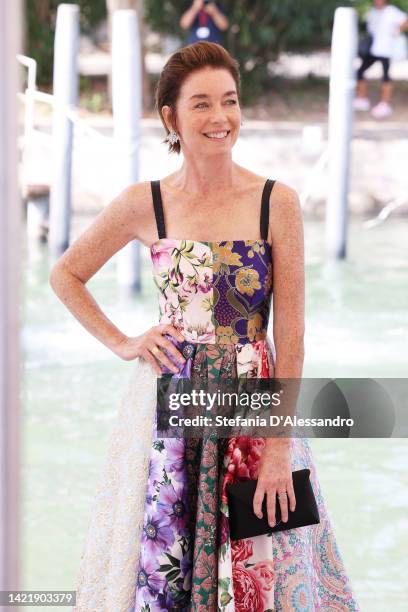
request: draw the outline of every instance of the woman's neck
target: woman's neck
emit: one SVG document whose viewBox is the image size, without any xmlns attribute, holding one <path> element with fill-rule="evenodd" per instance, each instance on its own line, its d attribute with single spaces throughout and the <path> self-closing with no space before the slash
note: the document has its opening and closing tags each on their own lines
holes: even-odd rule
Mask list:
<svg viewBox="0 0 408 612">
<path fill-rule="evenodd" d="M 203 158 L 184 159 L 183 164 L 179 171 L 174 174 L 174 186 L 178 189 L 187 193 L 194 194 L 202 194 L 209 195 L 212 193 L 219 193 L 220 190 L 228 190 L 233 186 L 238 173 L 238 167 L 232 160 L 230 153 L 224 156 L 219 155 Z"/>
</svg>

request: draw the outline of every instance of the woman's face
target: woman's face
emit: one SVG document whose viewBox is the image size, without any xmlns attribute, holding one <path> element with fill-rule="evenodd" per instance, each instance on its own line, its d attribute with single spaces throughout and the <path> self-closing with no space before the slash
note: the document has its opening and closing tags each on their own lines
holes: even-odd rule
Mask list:
<svg viewBox="0 0 408 612">
<path fill-rule="evenodd" d="M 195 154 L 216 155 L 230 150 L 238 138 L 241 122 L 241 114 L 235 82 L 228 70 L 221 68 L 206 67 L 190 74 L 182 85 L 176 107 L 176 130 L 180 137 L 180 142 L 184 155 L 188 152 Z M 169 127 L 169 106 L 164 106 L 162 110 Z"/>
</svg>

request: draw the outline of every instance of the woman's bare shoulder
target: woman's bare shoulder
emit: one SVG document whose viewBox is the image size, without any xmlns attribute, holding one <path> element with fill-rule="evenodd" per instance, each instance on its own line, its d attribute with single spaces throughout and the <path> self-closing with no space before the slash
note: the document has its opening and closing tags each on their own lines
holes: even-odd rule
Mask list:
<svg viewBox="0 0 408 612">
<path fill-rule="evenodd" d="M 295 188 L 279 180 L 275 180 L 270 199 L 270 210 L 277 214 L 287 212 L 295 213 L 300 211 L 300 201 L 298 193 Z"/>
<path fill-rule="evenodd" d="M 281 181 L 277 180 L 274 184 L 270 198 L 269 230 L 271 242 L 275 247 L 279 244 L 284 244 L 293 249 L 294 242 L 302 242 L 303 238 L 303 217 L 301 205 L 298 193 L 293 187 Z"/>
<path fill-rule="evenodd" d="M 155 223 L 153 203 L 152 198 L 151 181 L 142 181 L 128 186 L 118 194 L 112 203 L 119 207 L 123 208 L 126 220 L 132 228 L 134 233 L 134 237 L 147 245 L 151 242 L 155 235 Z"/>
<path fill-rule="evenodd" d="M 294 188 L 283 182 L 279 180 L 272 175 L 266 176 L 258 174 L 244 167 L 240 167 L 240 171 L 241 175 L 243 181 L 252 186 L 260 185 L 264 185 L 268 179 L 274 181 L 273 191 L 271 192 L 275 195 L 279 195 L 279 199 L 289 200 L 292 199 L 296 199 L 297 194 Z M 272 200 L 272 194 L 271 195 L 271 202 Z"/>
<path fill-rule="evenodd" d="M 271 213 L 273 208 L 276 212 L 288 210 L 289 207 L 295 209 L 299 207 L 299 197 L 297 191 L 289 185 L 277 179 L 272 175 L 266 176 L 260 175 L 247 169 L 241 169 L 244 171 L 242 175 L 244 179 L 247 183 L 255 188 L 258 186 L 263 185 L 269 179 L 274 181 L 273 188 L 270 197 L 270 207 Z"/>
<path fill-rule="evenodd" d="M 152 205 L 152 197 L 150 181 L 142 181 L 128 186 L 114 199 L 121 201 L 131 210 L 140 214 L 145 214 Z"/>
<path fill-rule="evenodd" d="M 255 188 L 258 188 L 260 184 L 265 184 L 266 180 L 270 179 L 274 181 L 269 200 L 269 223 L 268 242 L 276 244 L 284 240 L 291 234 L 299 235 L 302 231 L 302 211 L 299 196 L 296 190 L 291 186 L 286 183 L 271 176 L 266 177 L 251 173 Z"/>
</svg>

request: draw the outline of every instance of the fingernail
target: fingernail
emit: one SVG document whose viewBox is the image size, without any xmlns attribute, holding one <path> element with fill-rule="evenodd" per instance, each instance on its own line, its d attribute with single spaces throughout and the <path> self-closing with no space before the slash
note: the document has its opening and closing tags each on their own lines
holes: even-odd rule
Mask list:
<svg viewBox="0 0 408 612">
<path fill-rule="evenodd" d="M 260 518 L 262 518 L 263 514 L 261 513 L 257 513 L 257 517 Z"/>
<path fill-rule="evenodd" d="M 275 522 L 271 522 L 269 523 L 270 527 L 274 527 L 275 526 Z"/>
</svg>

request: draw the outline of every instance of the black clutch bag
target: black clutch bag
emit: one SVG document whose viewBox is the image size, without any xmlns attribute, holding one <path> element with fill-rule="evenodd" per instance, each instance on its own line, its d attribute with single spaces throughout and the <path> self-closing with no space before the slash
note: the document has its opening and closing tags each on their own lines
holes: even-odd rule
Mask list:
<svg viewBox="0 0 408 612">
<path fill-rule="evenodd" d="M 289 498 L 288 502 L 288 522 L 282 522 L 279 501 L 277 496 L 276 503 L 276 523 L 273 528 L 268 524 L 266 497 L 264 497 L 262 508 L 263 517 L 259 519 L 253 511 L 253 500 L 257 485 L 257 480 L 245 480 L 232 484 L 227 484 L 226 489 L 229 506 L 229 524 L 231 540 L 237 540 L 260 535 L 319 523 L 320 519 L 317 505 L 310 480 L 310 469 L 302 469 L 292 472 L 296 504 L 294 512 L 289 509 Z"/>
</svg>

